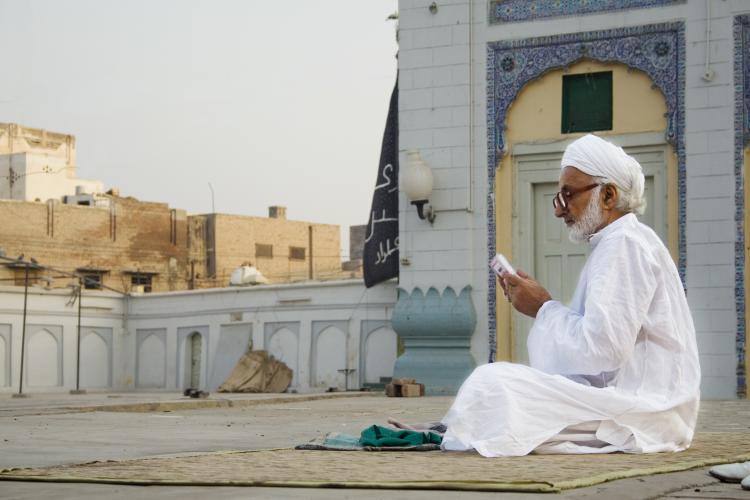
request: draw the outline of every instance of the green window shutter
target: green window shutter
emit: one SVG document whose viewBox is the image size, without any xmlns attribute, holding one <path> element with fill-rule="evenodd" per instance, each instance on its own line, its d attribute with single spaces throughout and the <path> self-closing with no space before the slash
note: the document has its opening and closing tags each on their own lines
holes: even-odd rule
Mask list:
<svg viewBox="0 0 750 500">
<path fill-rule="evenodd" d="M 561 133 L 589 132 L 612 129 L 612 72 L 599 72 L 593 73 L 563 76 L 562 118 Z"/>
</svg>

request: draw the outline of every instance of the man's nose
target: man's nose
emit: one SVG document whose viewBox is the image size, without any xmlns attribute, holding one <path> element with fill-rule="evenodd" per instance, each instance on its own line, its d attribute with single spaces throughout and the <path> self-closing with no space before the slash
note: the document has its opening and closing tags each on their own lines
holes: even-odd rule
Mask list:
<svg viewBox="0 0 750 500">
<path fill-rule="evenodd" d="M 564 215 L 567 211 L 567 209 L 562 207 L 559 203 L 554 209 L 554 215 L 559 218 L 564 216 Z"/>
</svg>

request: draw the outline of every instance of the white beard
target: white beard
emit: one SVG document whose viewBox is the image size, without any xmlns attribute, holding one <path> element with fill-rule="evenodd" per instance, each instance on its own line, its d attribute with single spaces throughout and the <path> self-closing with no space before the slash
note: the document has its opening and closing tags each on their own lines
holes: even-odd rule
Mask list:
<svg viewBox="0 0 750 500">
<path fill-rule="evenodd" d="M 590 238 L 604 222 L 599 200 L 600 187 L 597 187 L 592 191 L 590 200 L 584 212 L 579 219 L 570 227 L 569 234 L 570 241 L 574 243 L 582 243 L 588 241 Z"/>
</svg>

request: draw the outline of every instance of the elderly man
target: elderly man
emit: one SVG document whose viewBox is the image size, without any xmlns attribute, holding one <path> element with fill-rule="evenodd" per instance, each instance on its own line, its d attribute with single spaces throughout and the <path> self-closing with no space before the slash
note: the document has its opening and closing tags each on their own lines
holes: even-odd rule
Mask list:
<svg viewBox="0 0 750 500">
<path fill-rule="evenodd" d="M 616 451 L 642 453 L 685 450 L 692 442 L 699 404 L 700 370 L 693 323 L 678 272 L 666 247 L 653 230 L 636 220 L 644 207 L 644 178 L 640 164 L 621 149 L 597 136 L 588 135 L 573 142 L 563 154 L 558 192 L 553 201 L 555 215 L 565 221 L 572 241 L 589 243 L 592 251 L 584 267 L 571 303 L 567 306 L 553 299 L 539 283 L 520 271 L 517 275 L 502 274 L 500 284 L 515 309 L 536 319 L 528 336 L 529 366 L 501 362 L 479 366 L 463 384 L 454 403 L 442 421 L 447 427 L 442 446 L 447 450 L 475 450 L 487 457 L 523 455 L 530 453 L 607 453 Z"/>
</svg>

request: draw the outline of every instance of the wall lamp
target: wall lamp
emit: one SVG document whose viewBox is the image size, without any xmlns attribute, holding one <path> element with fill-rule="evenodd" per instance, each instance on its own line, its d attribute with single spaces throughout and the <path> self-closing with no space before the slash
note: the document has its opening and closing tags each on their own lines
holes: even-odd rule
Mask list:
<svg viewBox="0 0 750 500">
<path fill-rule="evenodd" d="M 420 219 L 427 220 L 432 224 L 436 218 L 436 214 L 431 205 L 425 210 L 424 206 L 427 204 L 433 189 L 433 175 L 429 166 L 422 160 L 418 151 L 414 150 L 407 151 L 406 167 L 402 175 L 401 184 L 406 196 L 411 200 L 411 204 L 416 206 L 418 215 Z"/>
</svg>

